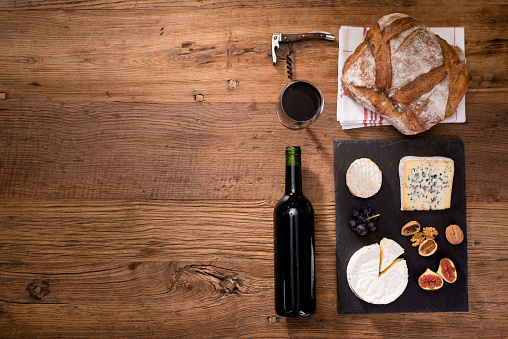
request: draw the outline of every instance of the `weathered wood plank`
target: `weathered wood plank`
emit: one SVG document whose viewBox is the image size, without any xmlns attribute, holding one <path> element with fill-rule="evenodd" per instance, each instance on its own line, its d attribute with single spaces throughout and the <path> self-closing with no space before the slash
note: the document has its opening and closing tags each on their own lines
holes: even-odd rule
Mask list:
<svg viewBox="0 0 508 339">
<path fill-rule="evenodd" d="M 2 105 L 0 127 L 0 197 L 169 199 L 258 199 L 277 200 L 282 195 L 284 175 L 283 148 L 290 144 L 302 145 L 304 153 L 304 191 L 310 199 L 317 202 L 334 201 L 333 172 L 333 140 L 347 139 L 402 138 L 393 127 L 380 127 L 343 131 L 335 118 L 335 104 L 327 104 L 324 113 L 308 131 L 289 131 L 280 125 L 274 112 L 275 103 L 220 104 L 216 103 L 162 104 L 68 102 L 6 100 Z M 467 195 L 468 201 L 508 201 L 508 188 L 502 184 L 508 172 L 505 162 L 508 155 L 508 127 L 506 123 L 507 105 L 479 104 L 466 102 L 468 123 L 439 125 L 417 137 L 461 137 L 465 142 L 466 159 Z"/>
<path fill-rule="evenodd" d="M 275 201 L 220 201 L 212 200 L 190 201 L 171 200 L 159 201 L 95 200 L 76 199 L 65 200 L 0 199 L 0 235 L 1 263 L 18 263 L 73 262 L 77 260 L 101 260 L 113 258 L 117 261 L 123 259 L 130 261 L 179 260 L 183 257 L 204 262 L 222 258 L 270 261 L 273 247 L 272 216 Z M 469 248 L 473 256 L 483 258 L 487 252 L 492 259 L 502 259 L 508 255 L 508 249 L 500 236 L 504 226 L 498 222 L 506 217 L 507 209 L 506 203 L 468 203 Z M 333 203 L 314 203 L 316 222 L 317 253 L 335 253 L 335 220 Z M 490 224 L 488 233 L 484 227 Z"/>
<path fill-rule="evenodd" d="M 1 332 L 11 336 L 23 336 L 34 332 L 44 336 L 64 335 L 72 331 L 81 336 L 107 335 L 106 329 L 113 330 L 113 336 L 149 334 L 159 336 L 168 331 L 170 336 L 239 335 L 249 337 L 269 335 L 292 337 L 311 333 L 324 336 L 364 335 L 405 336 L 413 334 L 455 336 L 459 330 L 474 335 L 495 336 L 507 328 L 504 318 L 508 313 L 508 285 L 499 283 L 508 279 L 507 261 L 508 249 L 504 243 L 504 226 L 496 221 L 508 218 L 506 203 L 475 203 L 468 206 L 469 295 L 470 311 L 466 313 L 434 314 L 417 314 L 337 315 L 336 293 L 334 204 L 316 204 L 316 253 L 318 310 L 315 316 L 297 321 L 277 317 L 273 309 L 273 245 L 271 215 L 273 204 L 260 201 L 219 203 L 212 201 L 187 202 L 171 201 L 147 202 L 82 200 L 78 201 L 61 200 L 44 202 L 23 199 L 16 201 L 0 201 L 0 324 Z M 50 293 L 38 300 L 30 297 L 25 287 L 36 279 L 48 282 Z M 158 241 L 158 251 L 151 251 L 149 256 L 138 257 L 140 248 L 151 248 L 153 240 Z M 194 222 L 189 221 L 188 215 L 194 215 Z M 421 327 L 422 322 L 432 325 Z M 486 233 L 484 225 L 490 225 Z"/>
<path fill-rule="evenodd" d="M 275 67 L 271 64 L 270 33 L 281 31 L 300 32 L 319 29 L 336 33 L 341 25 L 372 25 L 380 16 L 379 10 L 360 8 L 343 13 L 339 9 L 303 8 L 263 10 L 258 8 L 199 10 L 176 9 L 163 11 L 109 10 L 79 11 L 0 11 L 0 45 L 9 47 L 0 51 L 0 90 L 10 98 L 25 100 L 41 99 L 146 102 L 192 102 L 196 94 L 202 94 L 207 102 L 264 102 L 268 99 L 275 99 L 280 87 L 287 81 L 283 59 Z M 436 16 L 433 8 L 426 6 L 406 9 L 429 26 L 466 25 L 466 53 L 473 77 L 472 89 L 496 88 L 506 90 L 508 86 L 508 65 L 506 58 L 508 43 L 506 39 L 508 6 L 473 4 L 467 6 L 445 6 L 443 16 Z M 305 41 L 295 44 L 293 57 L 295 76 L 317 82 L 326 94 L 335 96 L 337 89 L 337 58 L 338 46 L 336 42 Z M 284 57 L 288 47 L 283 44 L 279 56 Z M 292 20 L 288 27 L 287 18 L 305 17 L 305 20 Z M 227 86 L 230 79 L 238 82 L 236 87 Z M 501 97 L 506 99 L 505 90 Z M 472 17 L 476 20 L 465 20 Z"/>
<path fill-rule="evenodd" d="M 1 240 L 2 261 L 26 262 L 39 261 L 46 262 L 122 258 L 132 260 L 178 260 L 182 258 L 212 261 L 219 257 L 224 257 L 249 260 L 256 258 L 267 259 L 273 247 L 272 218 L 273 203 L 262 201 L 242 202 L 209 200 L 201 202 L 185 201 L 163 201 L 151 203 L 108 200 L 59 200 L 47 203 L 39 200 L 9 200 L 0 201 L 1 211 L 2 235 Z M 334 244 L 334 240 L 330 238 L 330 244 Z M 328 219 L 333 218 L 333 213 Z"/>
<path fill-rule="evenodd" d="M 27 99 L 36 97 L 56 100 L 83 99 L 87 100 L 165 102 L 176 101 L 192 101 L 197 93 L 203 94 L 206 101 L 244 101 L 246 93 L 250 93 L 250 99 L 264 94 L 265 85 L 268 79 L 275 94 L 286 80 L 283 63 L 273 67 L 270 56 L 271 33 L 264 30 L 261 26 L 272 26 L 278 18 L 267 16 L 259 10 L 233 15 L 227 10 L 193 12 L 175 11 L 158 12 L 160 17 L 151 12 L 139 11 L 28 12 L 0 13 L 0 26 L 4 33 L 0 39 L 0 44 L 10 46 L 0 57 L 3 89 L 11 98 Z M 337 43 L 320 44 L 319 55 L 328 55 L 328 61 L 321 68 L 311 67 L 315 77 L 325 78 L 326 73 L 336 71 Z M 231 78 L 241 81 L 235 91 L 228 90 L 228 82 Z M 324 20 L 326 14 L 317 12 L 308 17 L 314 22 Z M 307 42 L 305 46 L 316 45 L 314 41 Z M 231 17 L 230 21 L 224 21 L 223 17 Z M 253 84 L 258 88 L 252 92 Z"/>
<path fill-rule="evenodd" d="M 507 328 L 502 318 L 507 312 L 507 285 L 492 286 L 483 284 L 490 277 L 506 279 L 506 273 L 500 275 L 497 270 L 505 267 L 496 266 L 470 275 L 470 280 L 478 283 L 470 287 L 470 311 L 466 313 L 449 313 L 444 320 L 442 314 L 425 314 L 425 323 L 432 324 L 431 328 L 421 328 L 422 314 L 344 315 L 336 315 L 336 305 L 335 284 L 318 283 L 317 294 L 318 298 L 316 315 L 307 319 L 286 319 L 276 316 L 273 307 L 273 283 L 269 265 L 246 267 L 240 265 L 238 270 L 207 264 L 185 264 L 181 262 L 145 262 L 144 263 L 122 264 L 101 263 L 83 266 L 79 264 L 47 265 L 44 272 L 52 271 L 47 279 L 51 292 L 40 300 L 31 299 L 25 289 L 26 284 L 32 282 L 34 277 L 45 277 L 44 273 L 32 274 L 19 272 L 20 267 L 8 268 L 1 275 L 3 290 L 17 289 L 2 296 L 0 324 L 4 334 L 11 333 L 20 336 L 35 332 L 48 335 L 63 334 L 73 331 L 81 335 L 105 334 L 105 328 L 113 329 L 134 335 L 151 334 L 161 335 L 165 331 L 171 330 L 171 336 L 200 336 L 218 333 L 228 336 L 238 334 L 248 336 L 275 334 L 289 336 L 299 333 L 320 333 L 328 335 L 380 334 L 384 336 L 422 335 L 431 336 L 437 331 L 443 336 L 454 336 L 460 330 L 475 336 L 481 333 L 488 336 L 496 335 Z M 325 277 L 332 276 L 333 272 L 319 270 L 317 277 L 322 282 Z M 499 317 L 485 319 L 484 315 L 495 311 Z M 400 326 L 389 325 L 397 319 L 404 319 Z M 494 297 L 486 288 L 496 290 Z"/>
<path fill-rule="evenodd" d="M 345 3 L 329 0 L 291 0 L 275 1 L 265 0 L 243 1 L 230 1 L 202 0 L 198 2 L 191 2 L 184 0 L 173 0 L 169 1 L 151 0 L 52 0 L 46 1 L 42 0 L 4 0 L 0 6 L 0 10 L 21 10 L 25 9 L 32 10 L 88 9 L 135 9 L 139 8 L 146 9 L 183 8 L 190 9 L 219 9 L 223 8 L 236 9 L 252 8 L 273 9 L 283 8 L 288 9 L 307 7 L 312 8 L 328 7 L 337 9 L 346 8 L 348 12 L 353 11 L 359 7 L 394 7 L 407 6 L 406 2 L 401 0 L 395 1 L 378 0 L 369 2 L 358 0 L 349 1 Z M 418 0 L 411 2 L 411 7 L 417 7 L 421 6 L 430 7 L 443 4 L 438 1 L 426 1 Z M 479 3 L 478 1 L 460 1 L 454 0 L 446 3 L 451 7 L 457 7 L 470 5 Z M 497 0 L 482 0 L 480 3 L 494 5 L 505 5 L 505 2 Z"/>
<path fill-rule="evenodd" d="M 317 337 L 381 336 L 386 337 L 468 336 L 496 337 L 508 332 L 508 304 L 506 227 L 501 223 L 508 218 L 507 158 L 508 68 L 508 6 L 503 1 L 412 1 L 409 6 L 405 1 L 307 1 L 295 0 L 242 2 L 130 0 L 8 0 L 0 3 L 0 256 L 0 337 Z M 309 40 L 294 45 L 295 76 L 316 82 L 325 95 L 324 115 L 307 131 L 288 131 L 279 124 L 273 111 L 278 91 L 286 81 L 284 59 L 274 67 L 271 63 L 270 38 L 273 32 L 297 33 L 318 29 L 337 33 L 339 25 L 372 25 L 381 15 L 403 11 L 430 26 L 464 26 L 466 31 L 466 57 L 474 79 L 466 96 L 467 124 L 440 125 L 417 137 L 460 137 L 465 141 L 468 235 L 469 313 L 433 314 L 337 315 L 332 140 L 346 139 L 403 138 L 391 126 L 343 131 L 335 120 L 337 85 L 337 44 Z M 304 191 L 314 204 L 316 215 L 317 314 L 305 319 L 277 318 L 273 309 L 273 206 L 283 191 L 283 147 L 290 144 L 300 144 L 304 151 Z M 38 299 L 30 296 L 27 286 L 47 282 L 50 293 Z M 283 58 L 288 47 L 282 45 L 279 56 Z"/>
</svg>

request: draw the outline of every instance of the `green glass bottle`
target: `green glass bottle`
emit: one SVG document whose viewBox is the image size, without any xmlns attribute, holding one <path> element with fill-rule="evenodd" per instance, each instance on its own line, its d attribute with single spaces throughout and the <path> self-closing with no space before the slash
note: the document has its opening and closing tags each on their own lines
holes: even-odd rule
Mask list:
<svg viewBox="0 0 508 339">
<path fill-rule="evenodd" d="M 275 301 L 277 314 L 283 316 L 305 316 L 313 314 L 316 308 L 315 287 L 314 240 L 314 213 L 312 205 L 304 196 L 302 192 L 301 151 L 299 146 L 286 147 L 286 173 L 285 194 L 277 203 L 274 210 L 275 280 Z"/>
</svg>

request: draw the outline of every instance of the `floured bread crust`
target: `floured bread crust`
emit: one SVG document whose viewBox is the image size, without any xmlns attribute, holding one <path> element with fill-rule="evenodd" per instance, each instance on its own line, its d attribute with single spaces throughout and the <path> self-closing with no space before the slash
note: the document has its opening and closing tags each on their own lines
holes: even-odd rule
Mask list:
<svg viewBox="0 0 508 339">
<path fill-rule="evenodd" d="M 367 32 L 364 40 L 346 61 L 342 72 L 342 85 L 346 94 L 356 102 L 381 115 L 403 134 L 411 135 L 425 131 L 453 114 L 471 81 L 469 70 L 465 65 L 464 53 L 456 46 L 451 46 L 413 18 L 401 13 L 394 13 L 382 17 L 375 26 Z"/>
</svg>

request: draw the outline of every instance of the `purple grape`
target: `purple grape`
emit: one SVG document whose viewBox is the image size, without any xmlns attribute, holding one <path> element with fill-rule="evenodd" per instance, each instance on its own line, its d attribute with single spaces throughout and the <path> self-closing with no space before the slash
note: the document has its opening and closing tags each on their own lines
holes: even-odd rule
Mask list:
<svg viewBox="0 0 508 339">
<path fill-rule="evenodd" d="M 362 236 L 366 234 L 367 233 L 367 229 L 364 224 L 359 224 L 361 225 L 358 225 L 356 230 L 358 234 Z"/>
<path fill-rule="evenodd" d="M 377 227 L 375 222 L 379 219 L 379 214 L 375 213 L 371 208 L 371 207 L 367 205 L 359 209 L 352 210 L 352 220 L 350 220 L 349 225 L 352 230 L 357 232 L 360 235 L 364 235 L 368 233 L 368 231 L 372 231 L 372 232 L 376 231 Z"/>
<path fill-rule="evenodd" d="M 351 220 L 349 223 L 350 227 L 353 231 L 355 231 L 357 227 L 357 222 L 355 220 Z"/>
</svg>

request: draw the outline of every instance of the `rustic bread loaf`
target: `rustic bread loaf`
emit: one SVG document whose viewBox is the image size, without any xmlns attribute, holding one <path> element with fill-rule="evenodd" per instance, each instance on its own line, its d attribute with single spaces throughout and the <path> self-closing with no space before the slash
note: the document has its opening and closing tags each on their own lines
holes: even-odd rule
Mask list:
<svg viewBox="0 0 508 339">
<path fill-rule="evenodd" d="M 346 94 L 356 102 L 381 115 L 403 134 L 411 135 L 425 131 L 453 114 L 471 82 L 471 76 L 465 64 L 464 53 L 457 47 L 453 47 L 412 18 L 404 14 L 394 13 L 382 17 L 374 27 L 368 31 L 363 41 L 345 62 L 342 74 L 342 85 Z"/>
</svg>

